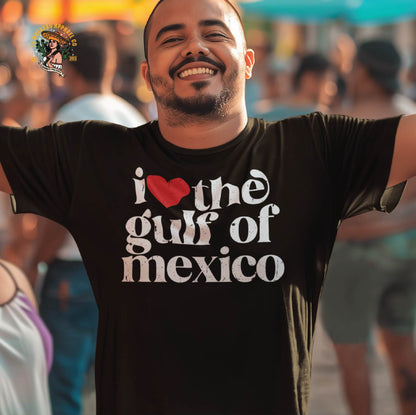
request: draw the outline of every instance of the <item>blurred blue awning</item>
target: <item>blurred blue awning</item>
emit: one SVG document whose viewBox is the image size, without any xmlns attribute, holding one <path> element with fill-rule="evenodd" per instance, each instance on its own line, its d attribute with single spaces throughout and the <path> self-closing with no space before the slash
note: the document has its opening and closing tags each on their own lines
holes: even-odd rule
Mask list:
<svg viewBox="0 0 416 415">
<path fill-rule="evenodd" d="M 349 23 L 357 25 L 366 24 L 386 24 L 401 20 L 408 20 L 416 17 L 416 0 L 253 0 L 241 0 L 240 4 L 244 12 L 251 15 L 256 15 L 273 19 L 288 19 L 306 23 L 323 22 L 335 19 L 342 19 Z"/>
</svg>

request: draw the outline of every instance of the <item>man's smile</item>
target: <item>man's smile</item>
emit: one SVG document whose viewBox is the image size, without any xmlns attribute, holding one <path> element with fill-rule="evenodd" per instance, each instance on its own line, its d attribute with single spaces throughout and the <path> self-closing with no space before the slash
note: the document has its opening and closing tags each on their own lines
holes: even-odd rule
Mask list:
<svg viewBox="0 0 416 415">
<path fill-rule="evenodd" d="M 221 63 L 215 61 L 205 56 L 202 56 L 197 59 L 193 58 L 189 58 L 185 59 L 180 63 L 174 67 L 169 70 L 169 74 L 172 79 L 177 75 L 180 79 L 184 79 L 190 76 L 201 75 L 207 75 L 212 76 L 216 75 L 218 71 L 225 72 L 225 65 Z"/>
<path fill-rule="evenodd" d="M 215 75 L 217 71 L 210 68 L 204 67 L 196 67 L 198 68 L 193 68 L 187 69 L 182 72 L 181 71 L 178 75 L 179 78 L 184 79 L 193 75 L 202 75 L 207 74 L 211 76 Z"/>
</svg>

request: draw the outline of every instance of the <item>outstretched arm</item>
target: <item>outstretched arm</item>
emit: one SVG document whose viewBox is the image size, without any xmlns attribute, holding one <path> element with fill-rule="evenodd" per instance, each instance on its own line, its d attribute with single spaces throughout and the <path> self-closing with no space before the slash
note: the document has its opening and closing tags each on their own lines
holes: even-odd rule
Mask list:
<svg viewBox="0 0 416 415">
<path fill-rule="evenodd" d="M 405 116 L 400 120 L 397 132 L 392 164 L 387 188 L 416 176 L 416 114 Z"/>
<path fill-rule="evenodd" d="M 0 163 L 0 191 L 5 192 L 9 194 L 12 194 L 12 191 L 10 185 L 3 169 L 2 165 Z"/>
</svg>

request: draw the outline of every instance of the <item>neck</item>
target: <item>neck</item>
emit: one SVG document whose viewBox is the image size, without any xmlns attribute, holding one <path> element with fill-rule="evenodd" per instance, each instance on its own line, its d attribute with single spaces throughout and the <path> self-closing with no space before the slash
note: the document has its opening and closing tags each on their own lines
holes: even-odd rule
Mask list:
<svg viewBox="0 0 416 415">
<path fill-rule="evenodd" d="M 248 117 L 244 105 L 244 110 L 229 114 L 219 119 L 205 120 L 200 117 L 194 116 L 186 120 L 186 116 L 182 116 L 183 123 L 173 123 L 169 122 L 170 116 L 164 116 L 164 112 L 159 110 L 159 126 L 162 136 L 169 142 L 177 146 L 190 149 L 203 149 L 215 147 L 226 143 L 236 138 L 246 126 Z"/>
</svg>

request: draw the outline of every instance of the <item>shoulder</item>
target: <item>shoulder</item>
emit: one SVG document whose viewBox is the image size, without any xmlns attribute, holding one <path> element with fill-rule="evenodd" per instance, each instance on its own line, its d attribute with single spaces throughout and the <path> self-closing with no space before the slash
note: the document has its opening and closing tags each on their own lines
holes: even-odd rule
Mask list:
<svg viewBox="0 0 416 415">
<path fill-rule="evenodd" d="M 2 267 L 0 265 L 0 305 L 3 305 L 7 303 L 15 296 L 16 292 L 16 285 L 14 281 L 7 271 Z M 9 263 L 7 263 L 8 267 Z M 1 261 L 4 262 L 6 261 Z"/>
<path fill-rule="evenodd" d="M 52 128 L 56 133 L 56 135 L 61 135 L 68 136 L 75 139 L 76 137 L 84 139 L 97 138 L 105 138 L 107 135 L 112 137 L 116 135 L 118 137 L 126 132 L 129 128 L 122 125 L 111 122 L 98 120 L 84 120 L 80 121 L 58 121 L 52 124 Z"/>
<path fill-rule="evenodd" d="M 73 124 L 77 135 L 76 138 L 73 133 L 62 133 L 68 136 L 63 145 L 69 147 L 67 151 L 78 154 L 84 153 L 88 157 L 94 155 L 95 160 L 97 154 L 110 156 L 114 156 L 128 153 L 137 148 L 137 144 L 143 140 L 147 140 L 154 133 L 148 128 L 148 124 L 142 125 L 138 127 L 127 127 L 123 125 L 111 122 L 90 120 L 78 123 L 62 123 L 70 130 Z M 91 159 L 85 161 L 89 163 Z"/>
<path fill-rule="evenodd" d="M 0 266 L 0 296 L 1 300 L 0 303 L 3 303 L 11 300 L 16 292 L 16 287 L 26 295 L 34 306 L 37 309 L 37 303 L 31 286 L 28 280 L 23 272 L 18 267 L 11 263 L 0 259 L 0 261 L 10 272 L 12 276 L 9 273 L 3 266 Z M 1 298 L 3 295 L 3 290 L 8 291 L 8 299 Z"/>
<path fill-rule="evenodd" d="M 266 119 L 266 127 L 269 129 L 278 128 L 284 131 L 299 131 L 304 130 L 309 131 L 316 127 L 322 128 L 328 123 L 336 121 L 338 116 L 327 115 L 320 112 L 310 112 L 312 113 L 298 115 L 276 120 L 270 120 Z"/>
</svg>

